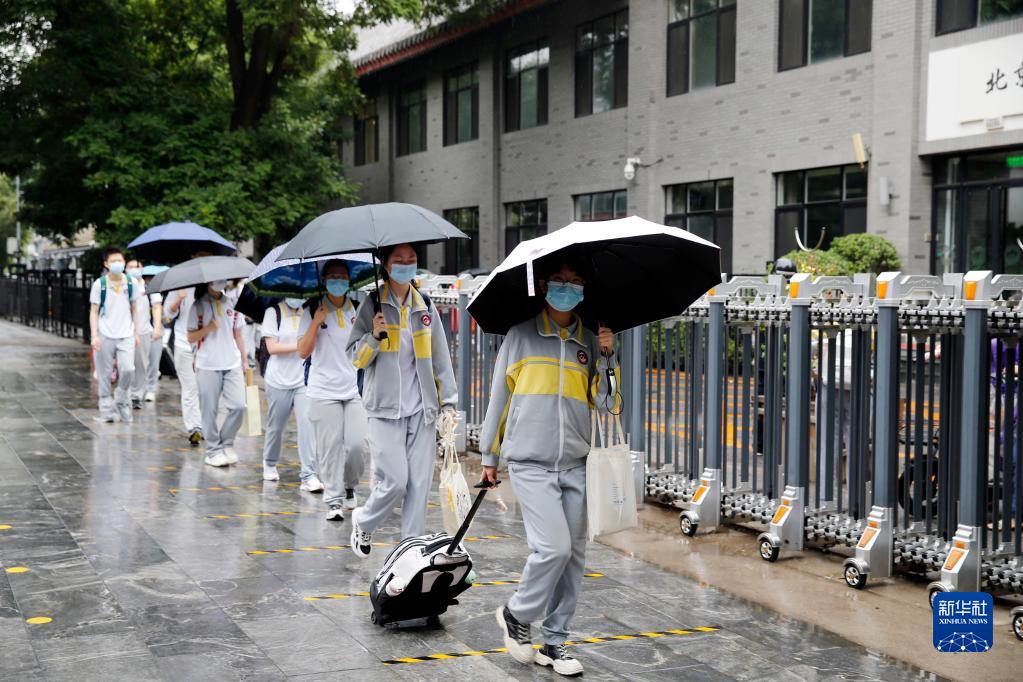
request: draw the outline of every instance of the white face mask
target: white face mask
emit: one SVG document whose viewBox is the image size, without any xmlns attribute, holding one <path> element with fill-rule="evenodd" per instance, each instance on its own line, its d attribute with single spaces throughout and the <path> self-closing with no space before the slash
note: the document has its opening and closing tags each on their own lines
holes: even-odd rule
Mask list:
<svg viewBox="0 0 1023 682">
<path fill-rule="evenodd" d="M 218 293 L 223 293 L 227 285 L 227 280 L 218 280 L 210 283 L 210 288 Z"/>
<path fill-rule="evenodd" d="M 304 299 L 288 298 L 284 299 L 286 306 L 296 310 L 302 307 L 304 303 Z"/>
</svg>

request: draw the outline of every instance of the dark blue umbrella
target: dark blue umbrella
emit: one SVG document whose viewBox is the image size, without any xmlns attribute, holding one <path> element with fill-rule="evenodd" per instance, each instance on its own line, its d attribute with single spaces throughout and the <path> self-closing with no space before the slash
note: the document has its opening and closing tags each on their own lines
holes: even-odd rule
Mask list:
<svg viewBox="0 0 1023 682">
<path fill-rule="evenodd" d="M 150 228 L 132 241 L 128 247 L 135 255 L 143 260 L 173 264 L 187 260 L 197 253 L 206 252 L 212 255 L 231 256 L 237 251 L 237 247 L 213 230 L 191 222 L 172 222 Z"/>
<path fill-rule="evenodd" d="M 323 256 L 306 259 L 289 259 L 279 260 L 280 255 L 289 244 L 285 243 L 275 248 L 264 257 L 251 274 L 248 285 L 253 291 L 262 296 L 298 298 L 311 298 L 323 294 L 322 272 L 324 265 L 331 260 L 343 260 L 347 265 L 351 282 L 356 282 L 373 274 L 373 263 L 371 254 L 348 254 L 344 257 L 334 256 Z"/>
</svg>

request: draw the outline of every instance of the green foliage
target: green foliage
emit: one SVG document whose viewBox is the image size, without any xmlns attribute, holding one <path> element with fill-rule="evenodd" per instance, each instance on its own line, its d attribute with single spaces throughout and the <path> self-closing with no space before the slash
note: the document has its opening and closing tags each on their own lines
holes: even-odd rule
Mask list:
<svg viewBox="0 0 1023 682">
<path fill-rule="evenodd" d="M 16 214 L 15 210 L 16 204 L 14 181 L 5 175 L 0 174 L 0 267 L 6 265 L 8 258 L 6 243 L 7 238 L 16 236 Z"/>
<path fill-rule="evenodd" d="M 92 224 L 101 243 L 122 245 L 149 226 L 172 220 L 192 219 L 237 240 L 262 235 L 275 242 L 287 239 L 319 212 L 356 199 L 355 187 L 344 178 L 337 151 L 345 134 L 340 121 L 362 101 L 353 69 L 343 56 L 354 44 L 354 29 L 398 18 L 420 21 L 464 12 L 458 0 L 361 0 L 351 15 L 341 15 L 329 0 L 6 0 L 0 4 L 0 171 L 24 175 L 23 220 L 43 235 L 67 237 Z M 467 4 L 469 12 L 492 6 L 497 0 Z"/>
<path fill-rule="evenodd" d="M 876 234 L 858 233 L 835 238 L 827 250 L 805 252 L 798 250 L 791 251 L 785 255 L 794 261 L 798 272 L 804 272 L 816 275 L 841 275 L 850 276 L 857 273 L 870 272 L 877 274 L 882 272 L 900 270 L 901 263 L 894 245 L 884 238 Z"/>
<path fill-rule="evenodd" d="M 901 263 L 896 249 L 893 244 L 877 234 L 859 233 L 847 235 L 834 239 L 828 251 L 842 257 L 851 263 L 856 272 L 871 272 L 877 274 L 887 271 L 896 271 L 901 269 Z"/>
</svg>

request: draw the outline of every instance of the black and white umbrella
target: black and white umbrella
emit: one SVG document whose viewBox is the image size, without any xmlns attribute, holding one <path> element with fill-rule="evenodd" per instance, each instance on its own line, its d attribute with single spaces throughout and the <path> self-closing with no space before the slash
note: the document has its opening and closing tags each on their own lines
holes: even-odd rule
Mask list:
<svg viewBox="0 0 1023 682">
<path fill-rule="evenodd" d="M 520 243 L 489 276 L 470 301 L 468 311 L 485 332 L 504 335 L 512 326 L 537 315 L 544 306 L 544 297 L 537 287 L 534 272 L 550 260 L 571 254 L 586 265 L 584 299 L 579 311 L 586 325 L 595 330 L 600 324 L 618 332 L 679 314 L 721 280 L 720 247 L 682 229 L 661 225 L 634 216 L 621 219 L 598 222 L 575 222 L 550 234 Z"/>
</svg>

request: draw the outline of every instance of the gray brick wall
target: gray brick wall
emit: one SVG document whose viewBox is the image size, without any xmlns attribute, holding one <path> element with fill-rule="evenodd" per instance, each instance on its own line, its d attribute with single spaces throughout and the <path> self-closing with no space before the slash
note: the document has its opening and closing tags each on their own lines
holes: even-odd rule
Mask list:
<svg viewBox="0 0 1023 682">
<path fill-rule="evenodd" d="M 869 151 L 868 231 L 884 235 L 896 245 L 909 271 L 926 272 L 929 268 L 931 217 L 930 161 L 923 154 L 1023 142 L 1023 134 L 995 133 L 943 145 L 922 143 L 928 51 L 1009 33 L 1023 33 L 1023 19 L 934 38 L 934 0 L 874 0 L 871 52 L 782 72 L 777 71 L 778 2 L 774 0 L 738 0 L 736 83 L 668 98 L 665 89 L 667 12 L 664 0 L 565 0 L 363 79 L 366 92 L 377 95 L 381 123 L 380 162 L 353 168 L 351 143 L 343 150 L 349 177 L 363 185 L 361 201 L 407 200 L 437 211 L 466 206 L 480 207 L 480 264 L 493 267 L 504 255 L 504 203 L 546 197 L 551 230 L 571 222 L 573 194 L 627 188 L 630 212 L 659 222 L 665 215 L 665 185 L 709 179 L 734 178 L 733 270 L 759 273 L 774 253 L 775 173 L 855 162 L 852 135 L 860 132 Z M 629 5 L 630 16 L 628 107 L 581 118 L 574 118 L 574 37 L 577 24 Z M 502 60 L 506 49 L 545 36 L 550 44 L 548 125 L 505 134 L 500 113 Z M 480 139 L 444 148 L 442 142 L 442 73 L 475 58 L 480 64 Z M 397 89 L 404 83 L 425 78 L 428 84 L 428 151 L 394 159 L 391 106 Z M 621 169 L 629 155 L 654 164 L 640 169 L 632 182 L 625 181 Z M 889 207 L 879 204 L 880 176 L 888 176 L 894 194 Z M 442 267 L 441 247 L 431 247 L 430 267 Z"/>
</svg>

